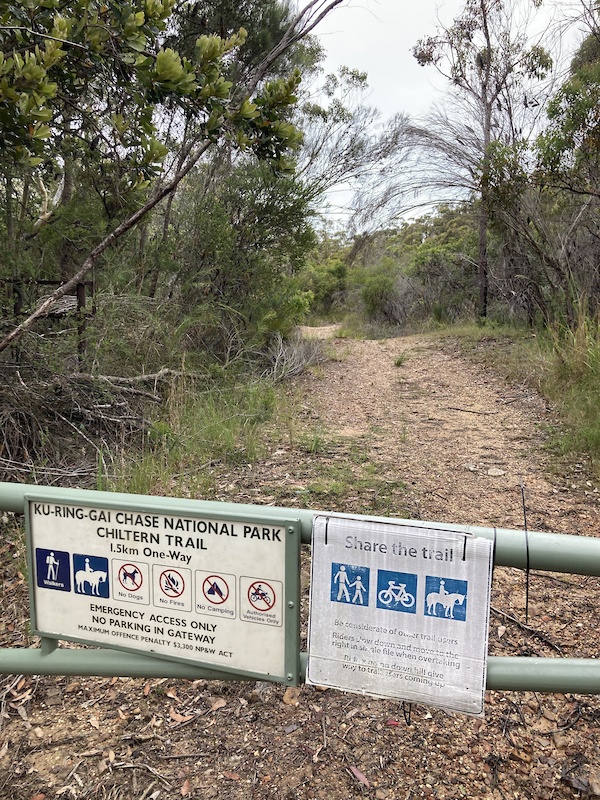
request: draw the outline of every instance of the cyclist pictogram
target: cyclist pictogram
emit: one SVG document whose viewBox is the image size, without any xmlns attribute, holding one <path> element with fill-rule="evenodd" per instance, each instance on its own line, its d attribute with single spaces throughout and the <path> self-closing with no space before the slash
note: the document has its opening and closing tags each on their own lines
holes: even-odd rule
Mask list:
<svg viewBox="0 0 600 800">
<path fill-rule="evenodd" d="M 390 606 L 392 602 L 396 603 L 400 602 L 404 606 L 408 607 L 413 605 L 415 601 L 414 596 L 406 591 L 406 584 L 397 584 L 393 581 L 389 581 L 387 589 L 381 590 L 378 594 L 378 599 L 382 604 Z"/>
<path fill-rule="evenodd" d="M 215 575 L 210 575 L 204 579 L 202 586 L 202 591 L 205 598 L 211 605 L 220 605 L 226 602 L 230 593 L 229 587 L 227 582 L 223 577 Z"/>
<path fill-rule="evenodd" d="M 137 565 L 127 563 L 121 565 L 118 572 L 118 580 L 123 588 L 128 591 L 138 591 L 141 587 L 143 583 L 143 576 L 141 570 Z"/>
<path fill-rule="evenodd" d="M 377 608 L 412 613 L 416 613 L 417 574 L 403 573 L 385 570 L 378 570 L 377 589 Z"/>
<path fill-rule="evenodd" d="M 167 597 L 176 598 L 181 596 L 185 589 L 185 581 L 182 575 L 177 570 L 169 569 L 164 571 L 160 574 L 159 583 L 160 589 Z"/>
<path fill-rule="evenodd" d="M 252 607 L 259 611 L 268 611 L 274 606 L 276 598 L 275 592 L 272 586 L 268 583 L 264 581 L 255 581 L 248 587 L 248 599 Z"/>
</svg>

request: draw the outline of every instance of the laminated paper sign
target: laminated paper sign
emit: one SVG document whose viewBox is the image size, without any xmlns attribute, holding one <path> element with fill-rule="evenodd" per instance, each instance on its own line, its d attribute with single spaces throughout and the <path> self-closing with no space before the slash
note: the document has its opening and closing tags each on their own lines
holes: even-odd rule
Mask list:
<svg viewBox="0 0 600 800">
<path fill-rule="evenodd" d="M 337 516 L 316 516 L 313 531 L 307 682 L 359 693 L 428 704 L 473 715 L 482 715 L 486 674 L 490 590 L 493 557 L 492 542 L 468 533 Z"/>
</svg>

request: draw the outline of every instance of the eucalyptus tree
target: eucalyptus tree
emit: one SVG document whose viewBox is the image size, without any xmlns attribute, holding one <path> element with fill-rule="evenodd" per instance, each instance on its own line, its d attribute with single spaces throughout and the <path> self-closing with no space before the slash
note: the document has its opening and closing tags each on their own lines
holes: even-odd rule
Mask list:
<svg viewBox="0 0 600 800">
<path fill-rule="evenodd" d="M 544 78 L 551 66 L 550 56 L 539 43 L 531 43 L 528 33 L 530 18 L 540 2 L 509 2 L 505 0 L 466 0 L 461 13 L 448 26 L 440 25 L 434 35 L 421 39 L 412 50 L 420 65 L 434 67 L 448 81 L 448 100 L 421 120 L 408 120 L 400 114 L 390 125 L 389 140 L 396 143 L 396 150 L 391 146 L 389 163 L 381 168 L 381 190 L 376 193 L 376 203 L 366 203 L 366 213 L 374 207 L 398 215 L 410 208 L 479 197 L 478 276 L 478 311 L 481 318 L 488 314 L 489 275 L 488 260 L 488 233 L 492 208 L 489 187 L 492 145 L 497 141 L 510 142 L 527 135 L 526 127 L 539 112 L 540 102 L 535 85 Z M 368 192 L 377 187 L 367 184 Z"/>
<path fill-rule="evenodd" d="M 462 12 L 449 27 L 440 29 L 435 36 L 422 39 L 412 51 L 415 57 L 422 66 L 432 65 L 447 78 L 451 86 L 464 101 L 460 112 L 467 111 L 470 125 L 463 123 L 464 132 L 472 135 L 470 142 L 456 138 L 437 128 L 432 139 L 425 128 L 422 132 L 424 149 L 440 152 L 450 165 L 469 177 L 480 200 L 478 261 L 479 315 L 485 318 L 488 310 L 488 231 L 490 222 L 491 200 L 489 188 L 491 148 L 493 141 L 511 142 L 523 135 L 522 108 L 528 105 L 527 96 L 532 96 L 530 82 L 543 80 L 551 66 L 550 55 L 538 44 L 531 44 L 527 32 L 529 9 L 503 0 L 467 0 Z M 464 160 L 463 150 L 470 150 L 470 159 Z M 542 0 L 533 0 L 532 7 L 538 8 Z"/>
</svg>

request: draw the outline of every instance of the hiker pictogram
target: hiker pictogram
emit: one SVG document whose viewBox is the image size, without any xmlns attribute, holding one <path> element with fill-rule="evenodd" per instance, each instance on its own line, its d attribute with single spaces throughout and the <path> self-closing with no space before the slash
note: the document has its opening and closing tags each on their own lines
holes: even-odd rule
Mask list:
<svg viewBox="0 0 600 800">
<path fill-rule="evenodd" d="M 330 599 L 335 602 L 364 606 L 368 606 L 370 569 L 366 567 L 333 562 L 331 573 L 331 588 Z"/>
<path fill-rule="evenodd" d="M 416 614 L 417 575 L 413 573 L 404 573 L 386 570 L 378 570 L 377 581 L 377 608 Z"/>
<path fill-rule="evenodd" d="M 48 588 L 63 591 L 70 591 L 71 587 L 70 576 L 70 556 L 68 552 L 38 548 L 36 550 L 36 569 L 37 585 L 44 588 Z"/>
<path fill-rule="evenodd" d="M 204 579 L 202 586 L 202 591 L 205 598 L 211 605 L 220 605 L 226 602 L 230 593 L 228 582 L 223 577 L 216 575 L 211 575 Z"/>
</svg>

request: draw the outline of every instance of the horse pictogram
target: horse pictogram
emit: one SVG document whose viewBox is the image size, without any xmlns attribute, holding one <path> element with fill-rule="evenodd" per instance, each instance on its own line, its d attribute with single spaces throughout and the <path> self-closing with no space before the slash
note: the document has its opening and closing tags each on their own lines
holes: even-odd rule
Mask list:
<svg viewBox="0 0 600 800">
<path fill-rule="evenodd" d="M 466 617 L 467 581 L 444 578 L 436 578 L 429 575 L 426 580 L 426 591 L 424 612 L 426 616 L 465 621 Z"/>
</svg>

